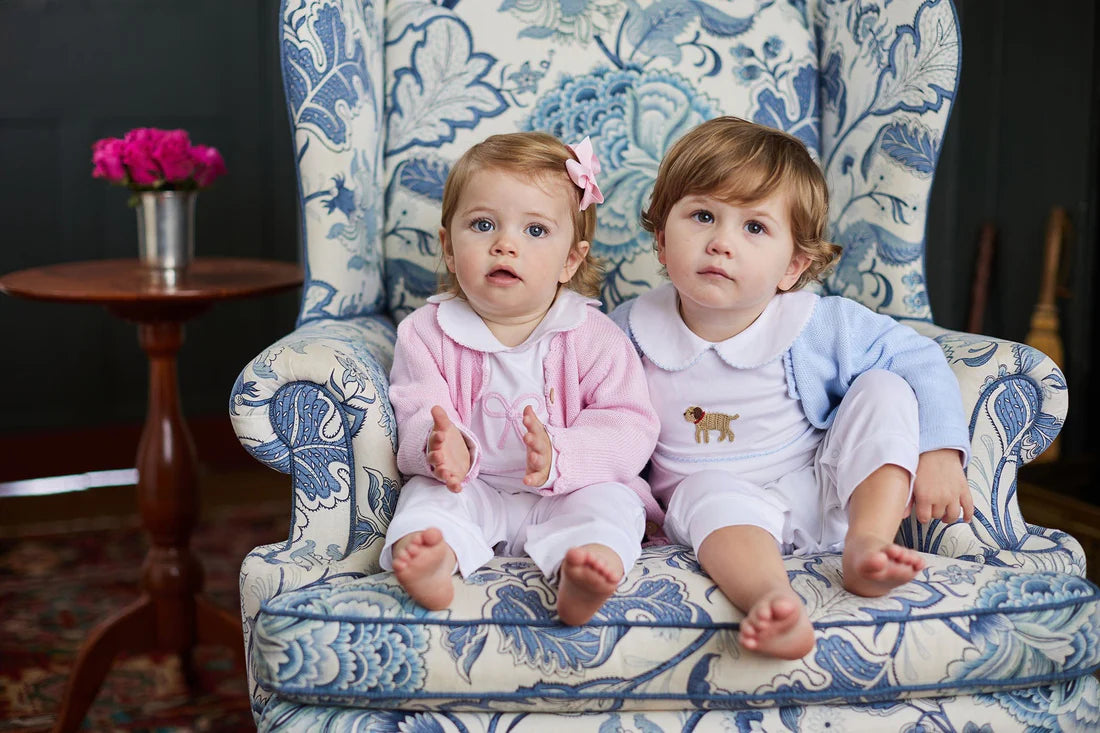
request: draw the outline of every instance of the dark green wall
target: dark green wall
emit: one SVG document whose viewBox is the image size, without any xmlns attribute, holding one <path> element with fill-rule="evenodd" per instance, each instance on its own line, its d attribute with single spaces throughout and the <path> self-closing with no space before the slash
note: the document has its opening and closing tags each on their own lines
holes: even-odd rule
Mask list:
<svg viewBox="0 0 1100 733">
<path fill-rule="evenodd" d="M 0 272 L 64 261 L 135 256 L 137 228 L 124 191 L 91 178 L 90 143 L 103 136 L 118 136 L 134 126 L 184 127 L 197 142 L 215 145 L 224 153 L 231 173 L 198 199 L 198 254 L 297 260 L 296 184 L 279 72 L 276 0 L 7 0 L 0 3 L 0 215 Z M 1097 345 L 1092 283 L 1097 273 L 1097 11 L 1092 1 L 957 0 L 963 31 L 963 78 L 933 193 L 928 237 L 930 294 L 937 322 L 956 329 L 965 325 L 977 232 L 984 221 L 997 223 L 999 250 L 984 331 L 1013 340 L 1023 340 L 1037 290 L 1044 227 L 1051 205 L 1066 205 L 1074 222 L 1072 298 L 1063 308 L 1072 407 L 1065 434 L 1067 453 L 1088 451 L 1082 419 L 1096 402 L 1088 387 Z M 0 433 L 137 422 L 144 416 L 146 375 L 134 328 L 93 307 L 38 303 L 0 296 Z M 292 327 L 297 308 L 297 293 L 218 305 L 189 326 L 179 366 L 186 414 L 224 416 L 229 389 L 245 362 Z"/>
<path fill-rule="evenodd" d="M 992 222 L 997 230 L 997 248 L 982 332 L 1019 342 L 1025 339 L 1038 292 L 1047 221 L 1053 205 L 1066 208 L 1074 230 L 1067 246 L 1070 298 L 1059 304 L 1066 358 L 1063 366 L 1070 389 L 1070 411 L 1063 434 L 1063 456 L 1076 456 L 1095 450 L 1085 439 L 1089 415 L 1100 411 L 1094 387 L 1098 328 L 1093 284 L 1100 271 L 1097 258 L 1098 152 L 1100 121 L 1100 63 L 1096 54 L 1100 23 L 1094 0 L 1060 0 L 1050 3 L 992 0 L 955 0 L 962 29 L 963 55 L 961 81 L 938 168 L 930 208 L 926 267 L 934 319 L 946 328 L 966 328 L 978 235 L 983 223 Z"/>
<path fill-rule="evenodd" d="M 289 129 L 283 102 L 276 38 L 277 0 L 191 0 L 184 2 L 138 0 L 78 1 L 9 0 L 0 4 L 0 200 L 3 221 L 0 272 L 66 261 L 136 256 L 136 220 L 125 190 L 91 178 L 90 146 L 98 137 L 119 136 L 137 125 L 188 129 L 194 142 L 215 145 L 225 156 L 230 173 L 198 197 L 196 254 L 298 260 L 296 193 Z M 0 384 L 0 432 L 141 421 L 145 411 L 146 365 L 132 325 L 115 320 L 99 307 L 33 302 L 0 295 Z M 220 304 L 188 325 L 179 365 L 185 415 L 226 414 L 229 391 L 243 364 L 292 327 L 299 297 L 297 292 Z"/>
</svg>

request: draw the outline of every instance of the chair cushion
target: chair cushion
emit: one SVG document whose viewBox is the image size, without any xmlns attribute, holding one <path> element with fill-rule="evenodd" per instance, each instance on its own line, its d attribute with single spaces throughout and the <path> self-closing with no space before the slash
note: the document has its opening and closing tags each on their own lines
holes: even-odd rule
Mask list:
<svg viewBox="0 0 1100 733">
<path fill-rule="evenodd" d="M 387 4 L 385 64 L 387 71 L 385 274 L 390 311 L 400 319 L 435 291 L 439 260 L 437 235 L 443 186 L 452 163 L 468 148 L 491 134 L 545 129 L 571 143 L 590 135 L 603 165 L 599 183 L 607 198 L 599 210 L 593 253 L 605 261 L 607 274 L 603 297 L 608 309 L 660 281 L 650 235 L 639 227 L 639 212 L 646 206 L 661 157 L 670 144 L 695 125 L 720 114 L 735 114 L 786 130 L 802 139 L 814 153 L 819 150 L 818 75 L 814 37 L 799 3 L 738 3 L 668 0 L 624 4 L 614 0 L 563 3 L 556 0 L 473 0 L 435 5 L 414 0 Z"/>
<path fill-rule="evenodd" d="M 859 733 L 955 731 L 966 733 L 987 733 L 1006 731 L 1058 731 L 1062 733 L 1094 733 L 1100 725 L 1100 712 L 1095 703 L 1100 694 L 1096 678 L 1086 677 L 1070 682 L 996 693 L 940 698 L 931 698 L 876 705 L 817 705 L 741 710 L 611 711 L 563 717 L 548 713 L 458 713 L 447 711 L 427 712 L 369 709 L 299 704 L 274 698 L 265 706 L 257 724 L 260 732 L 334 731 L 422 733 L 467 733 L 473 731 L 505 731 L 512 733 L 615 733 L 628 732 L 671 733 L 800 731 L 806 733 Z"/>
<path fill-rule="evenodd" d="M 674 545 L 647 549 L 615 595 L 586 627 L 562 627 L 553 612 L 555 593 L 529 560 L 497 558 L 465 581 L 455 577 L 456 596 L 450 610 L 430 613 L 410 600 L 390 573 L 333 579 L 282 594 L 264 604 L 255 624 L 252 660 L 258 681 L 284 701 L 450 710 L 581 711 L 751 707 L 883 701 L 995 691 L 1055 683 L 1091 673 L 1100 665 L 1100 591 L 1085 579 L 1064 573 L 1024 571 L 926 555 L 927 568 L 913 581 L 876 600 L 855 596 L 842 589 L 838 554 L 786 559 L 792 585 L 806 603 L 817 632 L 817 646 L 809 656 L 795 661 L 767 659 L 742 650 L 735 639 L 741 615 L 699 569 L 691 550 Z"/>
</svg>

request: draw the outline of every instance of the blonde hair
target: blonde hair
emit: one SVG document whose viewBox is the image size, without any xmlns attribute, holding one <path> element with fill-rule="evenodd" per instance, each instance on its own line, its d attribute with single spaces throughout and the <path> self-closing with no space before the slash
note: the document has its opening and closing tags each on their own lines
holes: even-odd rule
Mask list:
<svg viewBox="0 0 1100 733">
<path fill-rule="evenodd" d="M 572 202 L 573 248 L 582 240 L 591 243 L 596 229 L 596 204 L 591 204 L 582 212 L 579 207 L 583 191 L 568 177 L 565 161 L 577 159 L 566 145 L 552 135 L 542 132 L 522 132 L 493 135 L 467 150 L 452 167 L 445 184 L 442 203 L 441 226 L 449 231 L 462 192 L 475 172 L 490 169 L 531 177 L 548 187 L 561 185 L 567 187 Z M 586 296 L 598 298 L 603 278 L 602 264 L 592 255 L 591 248 L 566 286 Z M 446 269 L 440 279 L 440 290 L 466 298 L 454 274 Z"/>
<path fill-rule="evenodd" d="M 787 133 L 731 116 L 710 119 L 692 129 L 669 149 L 661 163 L 648 208 L 642 215 L 642 226 L 652 234 L 663 230 L 672 207 L 682 198 L 692 195 L 711 195 L 734 206 L 763 200 L 778 191 L 788 195 L 793 238 L 796 249 L 808 257 L 810 264 L 790 290 L 797 290 L 824 275 L 841 251 L 840 247 L 825 240 L 828 208 L 828 192 L 824 175 L 801 141 Z"/>
</svg>

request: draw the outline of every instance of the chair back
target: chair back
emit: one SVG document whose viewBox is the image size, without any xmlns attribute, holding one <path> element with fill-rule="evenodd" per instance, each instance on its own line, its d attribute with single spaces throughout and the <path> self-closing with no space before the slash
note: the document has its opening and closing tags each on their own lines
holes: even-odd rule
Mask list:
<svg viewBox="0 0 1100 733">
<path fill-rule="evenodd" d="M 931 320 L 923 269 L 925 219 L 932 177 L 957 79 L 960 44 L 951 0 L 896 0 L 892 3 L 782 0 L 447 0 L 435 3 L 418 0 L 283 0 L 282 50 L 285 84 L 299 173 L 304 254 L 308 274 L 299 321 L 385 312 L 400 320 L 435 291 L 438 283 L 440 204 L 449 167 L 467 148 L 494 133 L 543 129 L 570 143 L 590 136 L 600 157 L 605 203 L 600 206 L 593 250 L 606 264 L 603 298 L 607 310 L 661 281 L 650 235 L 640 224 L 663 153 L 684 132 L 715 115 L 732 114 L 787 131 L 802 140 L 825 169 L 831 193 L 830 236 L 845 252 L 821 290 L 848 296 L 891 316 Z"/>
</svg>

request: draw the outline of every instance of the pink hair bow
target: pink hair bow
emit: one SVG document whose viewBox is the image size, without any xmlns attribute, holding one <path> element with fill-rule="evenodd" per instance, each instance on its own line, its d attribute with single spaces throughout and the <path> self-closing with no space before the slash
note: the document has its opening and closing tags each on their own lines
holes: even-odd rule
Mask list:
<svg viewBox="0 0 1100 733">
<path fill-rule="evenodd" d="M 566 145 L 574 154 L 578 160 L 566 160 L 567 171 L 572 181 L 584 191 L 579 207 L 579 211 L 585 211 L 591 203 L 603 204 L 604 198 L 596 182 L 595 177 L 601 170 L 601 165 L 593 149 L 590 139 L 587 135 L 582 141 L 575 145 Z"/>
</svg>

